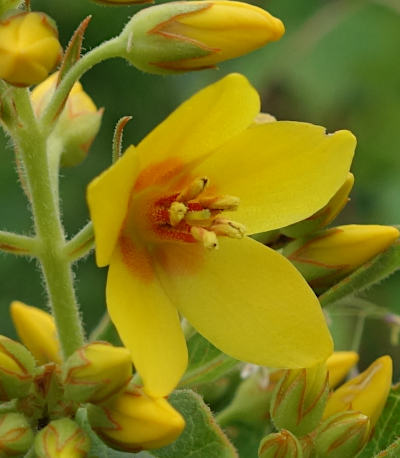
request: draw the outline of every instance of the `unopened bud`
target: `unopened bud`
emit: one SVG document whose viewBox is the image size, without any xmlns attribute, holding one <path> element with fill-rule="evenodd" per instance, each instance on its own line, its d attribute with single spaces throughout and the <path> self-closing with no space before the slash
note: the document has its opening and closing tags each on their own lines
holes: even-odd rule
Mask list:
<svg viewBox="0 0 400 458">
<path fill-rule="evenodd" d="M 299 440 L 302 449 L 303 457 L 304 458 L 315 458 L 315 453 L 313 433 L 300 437 Z"/>
<path fill-rule="evenodd" d="M 63 418 L 51 422 L 36 435 L 34 448 L 37 458 L 85 458 L 90 448 L 90 439 L 82 429 L 72 420 L 68 418 Z"/>
<path fill-rule="evenodd" d="M 298 439 L 289 431 L 283 429 L 277 433 L 272 433 L 266 436 L 260 443 L 258 453 L 259 458 L 303 458 L 302 448 Z"/>
<path fill-rule="evenodd" d="M 61 165 L 65 167 L 75 166 L 82 162 L 85 158 L 94 139 L 99 131 L 103 110 L 97 110 L 93 101 L 83 89 L 80 83 L 76 82 L 72 88 L 65 103 L 65 106 L 49 139 L 49 143 L 60 143 L 62 148 Z M 35 113 L 39 117 L 50 100 L 56 88 L 58 76 L 58 72 L 56 72 L 39 85 L 32 91 L 31 98 Z"/>
<path fill-rule="evenodd" d="M 184 418 L 163 398 L 154 398 L 147 395 L 139 387 L 131 386 L 123 392 L 112 398 L 106 403 L 100 406 L 90 405 L 88 409 L 89 420 L 93 429 L 109 444 L 114 448 L 132 452 L 149 449 L 159 448 L 172 442 L 180 435 L 185 425 Z"/>
<path fill-rule="evenodd" d="M 357 456 L 368 440 L 370 427 L 369 422 L 369 418 L 365 415 L 361 413 L 353 411 L 349 411 L 339 413 L 328 418 L 317 428 L 314 444 L 317 458 L 352 458 Z"/>
<path fill-rule="evenodd" d="M 35 362 L 33 357 L 29 351 L 22 345 L 4 336 L 0 336 L 0 400 L 5 401 L 26 396 L 32 385 Z"/>
<path fill-rule="evenodd" d="M 33 432 L 26 418 L 21 413 L 8 413 L 6 414 L 0 415 L 0 456 L 2 457 L 19 456 L 25 454 L 31 446 L 34 437 Z"/>
<path fill-rule="evenodd" d="M 69 357 L 64 366 L 64 385 L 66 398 L 80 402 L 100 402 L 116 393 L 124 387 L 129 381 L 132 375 L 132 366 L 131 357 L 129 351 L 122 347 L 115 347 L 106 342 L 95 342 L 86 345 L 78 350 Z"/>
<path fill-rule="evenodd" d="M 284 246 L 283 253 L 302 274 L 311 286 L 317 289 L 326 288 L 334 284 L 356 269 L 387 249 L 395 242 L 399 235 L 399 231 L 391 226 L 367 225 L 345 225 L 322 231 L 311 236 L 298 239 Z"/>
<path fill-rule="evenodd" d="M 327 403 L 324 413 L 324 418 L 327 418 L 336 413 L 351 410 L 357 411 L 369 417 L 371 428 L 373 428 L 380 416 L 386 402 L 391 387 L 392 379 L 392 359 L 388 356 L 384 356 L 379 358 L 374 362 L 363 372 L 356 377 L 348 381 L 331 394 Z"/>
<path fill-rule="evenodd" d="M 55 323 L 51 315 L 35 307 L 30 306 L 18 301 L 14 301 L 11 305 L 11 316 L 19 337 L 24 344 L 31 352 L 36 359 L 39 365 L 49 362 L 61 362 L 60 350 Z"/>
<path fill-rule="evenodd" d="M 301 369 L 287 370 L 285 374 L 278 383 L 275 389 L 271 405 L 271 417 L 273 422 L 278 429 L 287 429 L 297 436 L 302 436 L 312 431 L 318 424 L 322 417 L 324 410 L 329 390 L 327 370 L 325 364 L 319 364 L 310 368 Z"/>
<path fill-rule="evenodd" d="M 246 54 L 270 42 L 280 39 L 284 32 L 284 27 L 281 21 L 262 9 L 249 4 L 233 1 L 198 1 L 190 2 L 182 1 L 163 4 L 142 10 L 133 17 L 122 32 L 121 38 L 126 41 L 126 57 L 134 66 L 151 73 L 176 73 L 213 67 L 220 62 Z"/>
<path fill-rule="evenodd" d="M 349 200 L 349 196 L 354 184 L 354 176 L 352 173 L 348 173 L 347 179 L 326 205 L 316 213 L 304 220 L 281 229 L 281 232 L 288 237 L 295 238 L 302 237 L 322 229 L 331 223 L 343 209 Z"/>
<path fill-rule="evenodd" d="M 55 66 L 60 58 L 62 53 L 62 49 L 58 39 L 57 29 L 54 22 L 46 14 L 38 12 L 31 12 L 29 13 L 22 13 L 8 18 L 0 22 L 0 77 L 9 83 L 18 86 L 28 86 L 39 83 L 44 80 Z"/>
<path fill-rule="evenodd" d="M 331 389 L 336 387 L 345 377 L 353 366 L 358 362 L 359 358 L 358 353 L 351 351 L 341 351 L 339 352 L 335 352 L 327 359 L 326 364 L 328 370 L 329 378 L 329 386 Z"/>
</svg>

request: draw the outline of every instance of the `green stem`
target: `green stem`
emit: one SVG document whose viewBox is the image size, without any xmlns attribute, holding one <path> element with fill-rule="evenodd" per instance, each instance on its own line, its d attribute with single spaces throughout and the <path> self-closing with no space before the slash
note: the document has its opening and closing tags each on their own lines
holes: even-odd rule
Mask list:
<svg viewBox="0 0 400 458">
<path fill-rule="evenodd" d="M 18 145 L 25 168 L 27 181 L 31 197 L 32 210 L 37 240 L 37 251 L 44 277 L 63 355 L 67 357 L 84 344 L 83 333 L 73 283 L 73 276 L 70 263 L 64 252 L 65 238 L 58 207 L 58 197 L 52 185 L 46 147 L 46 138 L 40 130 L 31 105 L 28 91 L 24 89 L 14 89 L 14 96 L 15 105 L 21 122 L 12 132 L 14 138 Z"/>
<path fill-rule="evenodd" d="M 75 82 L 87 71 L 95 65 L 106 59 L 122 56 L 124 52 L 124 42 L 118 37 L 117 37 L 101 44 L 86 54 L 72 66 L 66 74 L 54 93 L 42 116 L 40 122 L 43 129 L 46 130 L 50 129 L 70 91 Z"/>
<path fill-rule="evenodd" d="M 73 262 L 88 254 L 94 247 L 94 237 L 93 226 L 92 222 L 90 222 L 80 230 L 70 241 L 66 243 L 64 250 L 65 256 L 67 256 L 71 262 Z"/>
<path fill-rule="evenodd" d="M 9 232 L 4 231 L 0 231 L 0 250 L 18 255 L 35 255 L 36 251 L 37 240 L 34 238 L 21 235 Z"/>
</svg>

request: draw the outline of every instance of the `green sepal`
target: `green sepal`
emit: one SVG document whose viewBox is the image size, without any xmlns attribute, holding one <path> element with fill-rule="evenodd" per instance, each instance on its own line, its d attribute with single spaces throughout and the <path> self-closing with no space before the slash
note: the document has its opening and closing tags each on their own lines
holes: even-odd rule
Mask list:
<svg viewBox="0 0 400 458">
<path fill-rule="evenodd" d="M 296 437 L 289 431 L 283 430 L 277 433 L 272 433 L 263 438 L 263 439 L 260 443 L 258 453 L 259 458 L 303 458 L 302 448 L 300 443 Z"/>
<path fill-rule="evenodd" d="M 34 435 L 27 419 L 20 413 L 8 413 L 6 414 L 0 415 L 0 458 L 6 458 L 12 456 L 20 456 L 29 450 L 33 441 Z"/>
</svg>

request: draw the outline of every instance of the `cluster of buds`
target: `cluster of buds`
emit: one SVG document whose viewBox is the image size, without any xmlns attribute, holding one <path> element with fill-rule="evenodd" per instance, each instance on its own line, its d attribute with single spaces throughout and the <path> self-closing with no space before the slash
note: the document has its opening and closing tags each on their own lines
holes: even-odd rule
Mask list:
<svg viewBox="0 0 400 458">
<path fill-rule="evenodd" d="M 61 457 L 82 458 L 88 456 L 91 445 L 89 436 L 74 419 L 79 407 L 85 407 L 92 427 L 104 441 L 114 448 L 125 451 L 136 451 L 160 447 L 174 441 L 181 433 L 185 425 L 184 418 L 163 398 L 157 398 L 147 395 L 143 389 L 132 382 L 132 365 L 130 352 L 122 347 L 116 347 L 106 342 L 92 342 L 77 350 L 63 363 L 53 318 L 46 312 L 19 302 L 13 302 L 11 309 L 12 317 L 23 345 L 0 335 L 0 400 L 3 413 L 0 417 L 0 456 L 18 456 L 32 450 L 38 458 Z"/>
<path fill-rule="evenodd" d="M 389 356 L 380 357 L 362 373 L 346 382 L 334 391 L 329 391 L 339 384 L 353 365 L 357 362 L 358 356 L 353 352 L 337 352 L 324 363 L 311 368 L 285 371 L 281 379 L 275 387 L 270 407 L 271 419 L 279 432 L 268 435 L 260 442 L 259 457 L 264 458 L 276 456 L 283 458 L 301 457 L 329 458 L 356 457 L 372 436 L 375 425 L 381 414 L 390 390 L 392 378 L 392 362 Z"/>
</svg>

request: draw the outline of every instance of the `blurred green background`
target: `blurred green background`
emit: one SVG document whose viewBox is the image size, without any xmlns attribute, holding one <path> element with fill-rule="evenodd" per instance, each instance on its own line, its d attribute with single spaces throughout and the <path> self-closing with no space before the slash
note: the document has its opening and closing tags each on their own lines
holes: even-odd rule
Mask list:
<svg viewBox="0 0 400 458">
<path fill-rule="evenodd" d="M 125 144 L 136 143 L 182 101 L 197 90 L 233 71 L 244 73 L 261 93 L 264 111 L 274 114 L 277 118 L 312 122 L 326 126 L 329 132 L 344 128 L 354 131 L 358 139 L 358 148 L 352 171 L 357 179 L 351 201 L 337 222 L 344 223 L 400 224 L 400 5 L 398 0 L 265 0 L 256 3 L 284 21 L 287 31 L 283 39 L 249 55 L 221 65 L 219 69 L 165 77 L 143 74 L 121 60 L 108 61 L 96 67 L 81 80 L 85 88 L 99 107 L 105 107 L 102 129 L 84 163 L 77 168 L 62 170 L 63 215 L 67 233 L 71 236 L 88 221 L 88 214 L 85 199 L 85 187 L 90 180 L 110 164 L 112 131 L 116 122 L 123 115 L 134 116 L 125 131 Z M 141 7 L 103 7 L 86 0 L 57 1 L 51 0 L 32 0 L 33 9 L 45 11 L 57 21 L 62 45 L 66 45 L 75 28 L 86 15 L 93 15 L 84 44 L 86 50 L 119 33 L 125 23 Z M 1 254 L 0 272 L 1 284 L 1 333 L 15 336 L 8 313 L 9 302 L 16 299 L 41 307 L 46 307 L 46 300 L 37 266 L 34 261 Z M 0 173 L 0 229 L 30 234 L 31 218 L 26 200 L 18 184 L 12 148 L 9 141 L 0 133 L 1 168 Z M 104 289 L 106 270 L 96 268 L 92 255 L 75 267 L 78 294 L 88 332 L 105 312 Z M 362 366 L 385 351 L 399 358 L 398 348 L 390 344 L 388 326 L 377 320 L 367 320 L 362 342 Z M 400 274 L 395 274 L 383 284 L 369 292 L 367 298 L 400 314 Z M 339 347 L 351 347 L 352 323 L 341 318 L 337 329 L 347 329 L 338 343 Z"/>
</svg>

